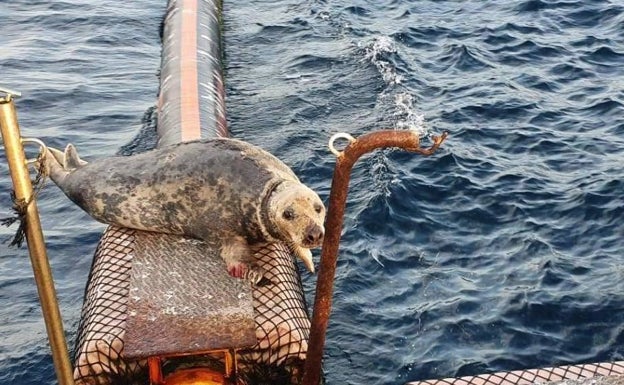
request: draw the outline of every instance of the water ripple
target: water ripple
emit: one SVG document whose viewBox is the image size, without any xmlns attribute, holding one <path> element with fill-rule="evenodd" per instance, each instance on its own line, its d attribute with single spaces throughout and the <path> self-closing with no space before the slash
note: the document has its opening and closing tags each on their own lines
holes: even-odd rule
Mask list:
<svg viewBox="0 0 624 385">
<path fill-rule="evenodd" d="M 160 61 L 159 24 L 164 12 L 165 3 L 155 6 L 144 1 L 108 4 L 79 1 L 18 1 L 2 2 L 3 16 L 0 20 L 0 41 L 2 85 L 22 92 L 23 96 L 16 101 L 21 129 L 24 135 L 39 137 L 50 145 L 61 148 L 70 142 L 76 144 L 86 159 L 116 154 L 118 148 L 133 137 L 140 126 L 142 113 L 155 103 L 157 88 L 156 76 Z M 7 248 L 6 243 L 0 243 L 0 269 L 4 278 L 0 280 L 0 382 L 14 384 L 55 384 L 54 372 L 26 249 Z M 90 220 L 49 184 L 39 196 L 39 209 L 69 344 L 73 346 L 82 299 L 94 249 L 105 226 Z M 2 165 L 2 217 L 7 216 L 10 205 L 8 173 L 3 160 Z M 16 229 L 3 227 L 0 231 L 0 241 L 5 242 Z"/>
</svg>

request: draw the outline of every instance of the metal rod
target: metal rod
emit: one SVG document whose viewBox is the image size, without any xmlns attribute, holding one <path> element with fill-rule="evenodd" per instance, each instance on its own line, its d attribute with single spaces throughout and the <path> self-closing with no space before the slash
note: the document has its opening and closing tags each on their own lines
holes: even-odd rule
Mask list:
<svg viewBox="0 0 624 385">
<path fill-rule="evenodd" d="M 161 358 L 156 356 L 152 356 L 147 358 L 148 365 L 149 381 L 149 385 L 161 385 L 165 382 L 164 380 L 161 363 Z"/>
<path fill-rule="evenodd" d="M 418 134 L 412 131 L 383 130 L 363 135 L 357 139 L 351 139 L 347 146 L 342 152 L 338 152 L 330 194 L 327 218 L 325 226 L 326 232 L 322 248 L 320 264 L 318 275 L 307 357 L 304 368 L 303 385 L 318 385 L 321 378 L 321 363 L 329 317 L 331 311 L 333 288 L 338 252 L 351 170 L 356 161 L 364 154 L 383 147 L 397 147 L 425 155 L 429 155 L 434 153 L 446 137 L 446 133 L 439 137 L 434 137 L 434 145 L 428 149 L 421 149 Z"/>
<path fill-rule="evenodd" d="M 21 96 L 21 93 L 17 91 L 1 86 L 0 87 L 0 93 L 1 93 L 15 97 L 17 97 Z"/>
<path fill-rule="evenodd" d="M 237 357 L 235 349 L 229 349 L 224 351 L 225 359 L 225 368 L 224 372 L 227 384 L 237 384 L 237 377 L 238 373 L 237 372 L 238 368 L 237 367 Z"/>
<path fill-rule="evenodd" d="M 4 143 L 6 155 L 15 192 L 15 196 L 18 201 L 30 202 L 26 207 L 25 218 L 26 223 L 25 230 L 27 243 L 48 336 L 57 377 L 60 385 L 67 385 L 74 384 L 67 346 L 57 299 L 40 223 L 36 202 L 32 199 L 33 191 L 22 143 L 14 104 L 10 93 L 4 98 L 0 98 L 0 128 Z"/>
</svg>

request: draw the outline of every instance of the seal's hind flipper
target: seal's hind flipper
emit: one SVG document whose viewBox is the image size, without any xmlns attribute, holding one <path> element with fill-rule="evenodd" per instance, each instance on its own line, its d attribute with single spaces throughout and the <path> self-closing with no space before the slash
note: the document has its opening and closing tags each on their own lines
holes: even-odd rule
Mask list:
<svg viewBox="0 0 624 385">
<path fill-rule="evenodd" d="M 61 151 L 51 147 L 45 147 L 43 155 L 38 158 L 36 167 L 41 170 L 44 174 L 49 176 L 59 172 L 59 170 L 62 170 L 63 166 L 64 153 Z"/>
<path fill-rule="evenodd" d="M 76 148 L 72 144 L 68 144 L 65 151 L 62 164 L 66 171 L 71 171 L 75 169 L 79 168 L 87 164 L 87 162 L 80 159 L 77 152 Z"/>
<path fill-rule="evenodd" d="M 68 145 L 64 153 L 60 150 L 50 147 L 46 147 L 44 155 L 39 160 L 38 168 L 53 181 L 63 190 L 61 186 L 64 179 L 74 170 L 78 167 L 84 166 L 87 163 L 83 161 L 77 156 L 75 149 L 72 145 Z"/>
<path fill-rule="evenodd" d="M 57 149 L 51 147 L 47 147 L 48 153 L 52 155 L 55 161 L 59 163 L 61 166 L 63 163 L 64 157 L 64 153 L 61 151 Z"/>
</svg>

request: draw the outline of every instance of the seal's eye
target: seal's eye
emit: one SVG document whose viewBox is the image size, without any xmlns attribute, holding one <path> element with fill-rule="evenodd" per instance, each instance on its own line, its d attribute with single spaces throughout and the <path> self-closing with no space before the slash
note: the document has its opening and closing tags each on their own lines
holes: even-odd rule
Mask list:
<svg viewBox="0 0 624 385">
<path fill-rule="evenodd" d="M 314 207 L 314 211 L 315 209 L 316 213 L 320 213 L 319 214 L 321 213 L 323 208 L 322 207 L 320 204 L 315 204 Z"/>
<path fill-rule="evenodd" d="M 291 208 L 289 208 L 285 210 L 282 215 L 284 219 L 289 220 L 289 221 L 294 219 L 295 218 L 295 214 L 293 209 Z"/>
</svg>

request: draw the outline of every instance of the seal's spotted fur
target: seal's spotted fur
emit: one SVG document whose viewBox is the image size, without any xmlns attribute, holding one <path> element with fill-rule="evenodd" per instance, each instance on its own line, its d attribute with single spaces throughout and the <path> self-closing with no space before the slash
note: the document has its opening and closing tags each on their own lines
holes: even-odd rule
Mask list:
<svg viewBox="0 0 624 385">
<path fill-rule="evenodd" d="M 97 220 L 110 224 L 142 230 L 178 234 L 200 239 L 219 246 L 230 274 L 239 277 L 250 275 L 253 282 L 259 282 L 263 272 L 248 268 L 251 256 L 250 246 L 270 242 L 282 241 L 289 245 L 313 272 L 310 248 L 320 246 L 324 232 L 323 226 L 325 209 L 318 195 L 300 182 L 291 169 L 271 154 L 248 143 L 232 139 L 212 139 L 186 142 L 128 157 L 112 157 L 88 163 L 81 160 L 71 144 L 63 152 L 49 148 L 43 160 L 47 173 L 68 197 Z"/>
</svg>

